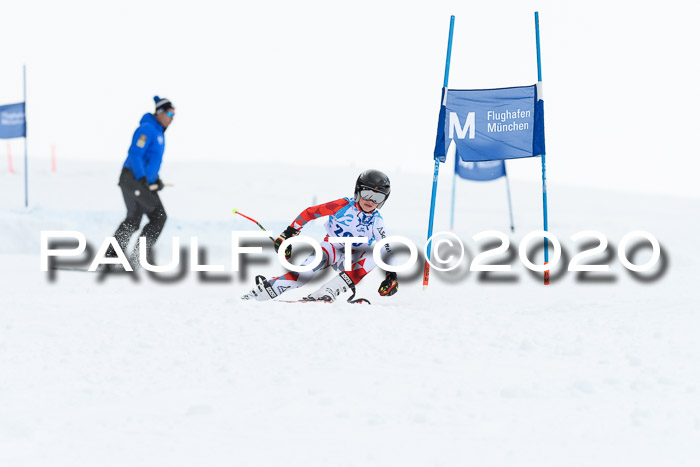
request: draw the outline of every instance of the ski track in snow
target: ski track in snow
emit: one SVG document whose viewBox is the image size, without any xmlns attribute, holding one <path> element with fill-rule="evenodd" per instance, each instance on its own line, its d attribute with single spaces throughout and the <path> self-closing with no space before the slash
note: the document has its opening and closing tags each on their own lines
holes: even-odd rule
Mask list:
<svg viewBox="0 0 700 467">
<path fill-rule="evenodd" d="M 349 195 L 360 168 L 346 168 L 301 188 L 293 183 L 311 170 L 303 167 L 265 167 L 267 177 L 248 184 L 264 167 L 221 165 L 201 173 L 186 165 L 164 164 L 163 178 L 177 186 L 162 193 L 169 218 L 157 253 L 168 256 L 171 237 L 198 235 L 211 263 L 225 264 L 231 281 L 202 283 L 193 272 L 175 283 L 160 283 L 139 272 L 137 282 L 125 274 L 102 278 L 96 273 L 56 271 L 54 282 L 39 270 L 39 229 L 84 231 L 95 247 L 124 217 L 114 169 L 103 164 L 78 162 L 56 175 L 37 171 L 30 210 L 21 209 L 21 177 L 1 173 L 3 240 L 0 250 L 0 466 L 142 465 L 343 466 L 696 465 L 700 455 L 700 354 L 697 282 L 698 248 L 696 243 L 698 199 L 658 197 L 550 186 L 550 228 L 573 253 L 569 235 L 592 228 L 607 234 L 614 249 L 624 233 L 642 228 L 658 237 L 669 265 L 658 281 L 637 282 L 612 258 L 614 283 L 580 283 L 571 272 L 547 287 L 514 261 L 515 283 L 482 282 L 474 272 L 433 273 L 428 291 L 422 291 L 419 270 L 401 275 L 399 294 L 387 299 L 376 294 L 381 277 L 376 271 L 360 284 L 358 295 L 371 299 L 372 306 L 241 302 L 238 297 L 252 286 L 254 274 L 280 274 L 276 261 L 249 264 L 245 278 L 229 272 L 230 230 L 256 230 L 256 226 L 231 215 L 232 207 L 257 218 L 276 235 L 305 206 Z M 422 246 L 429 202 L 430 174 L 392 173 L 392 194 L 383 211 L 390 234 L 407 236 Z M 507 213 L 501 184 L 461 184 L 457 232 L 468 244 L 472 258 L 476 248 L 469 237 L 484 229 L 507 230 Z M 512 184 L 517 231 L 512 243 L 540 225 L 538 186 L 516 182 Z M 448 230 L 450 182 L 440 186 L 436 230 Z M 318 237 L 322 230 L 319 222 L 303 232 Z M 71 188 L 80 182 L 89 195 Z"/>
</svg>

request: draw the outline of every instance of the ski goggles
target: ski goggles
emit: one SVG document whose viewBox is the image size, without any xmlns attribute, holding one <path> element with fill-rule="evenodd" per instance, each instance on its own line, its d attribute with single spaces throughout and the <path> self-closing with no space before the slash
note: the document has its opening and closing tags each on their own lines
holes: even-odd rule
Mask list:
<svg viewBox="0 0 700 467">
<path fill-rule="evenodd" d="M 373 190 L 367 189 L 362 189 L 360 192 L 360 198 L 365 199 L 363 200 L 374 202 L 375 204 L 379 204 L 383 203 L 386 199 L 388 195 Z"/>
<path fill-rule="evenodd" d="M 166 114 L 168 117 L 173 118 L 175 115 L 175 113 L 171 111 L 167 111 Z"/>
</svg>

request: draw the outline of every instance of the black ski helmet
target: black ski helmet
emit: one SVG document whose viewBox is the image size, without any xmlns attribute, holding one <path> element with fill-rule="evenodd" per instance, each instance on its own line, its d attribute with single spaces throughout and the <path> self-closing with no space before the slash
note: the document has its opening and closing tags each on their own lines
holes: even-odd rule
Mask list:
<svg viewBox="0 0 700 467">
<path fill-rule="evenodd" d="M 377 204 L 377 209 L 380 209 L 388 198 L 391 190 L 390 187 L 390 181 L 387 175 L 380 171 L 376 170 L 368 170 L 360 174 L 356 182 L 355 190 L 354 194 L 356 203 L 360 201 L 360 192 L 362 189 L 366 189 L 385 194 L 386 196 L 385 200 Z"/>
</svg>

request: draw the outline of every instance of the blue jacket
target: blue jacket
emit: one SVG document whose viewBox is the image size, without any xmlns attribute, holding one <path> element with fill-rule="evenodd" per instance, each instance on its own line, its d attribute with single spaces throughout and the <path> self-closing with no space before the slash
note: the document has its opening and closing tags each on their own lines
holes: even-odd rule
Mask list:
<svg viewBox="0 0 700 467">
<path fill-rule="evenodd" d="M 164 129 L 153 114 L 147 113 L 140 119 L 140 125 L 134 133 L 127 157 L 123 167 L 131 169 L 133 171 L 136 181 L 145 176 L 149 184 L 155 183 L 157 179 L 165 147 Z"/>
</svg>

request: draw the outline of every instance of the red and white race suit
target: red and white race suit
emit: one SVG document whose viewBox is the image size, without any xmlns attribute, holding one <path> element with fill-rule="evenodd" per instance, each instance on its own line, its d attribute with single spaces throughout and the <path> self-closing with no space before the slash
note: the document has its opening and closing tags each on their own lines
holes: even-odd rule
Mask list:
<svg viewBox="0 0 700 467">
<path fill-rule="evenodd" d="M 291 289 L 300 287 L 309 281 L 317 273 L 329 267 L 339 271 L 343 270 L 345 262 L 345 248 L 343 243 L 332 243 L 328 241 L 328 237 L 365 237 L 369 239 L 368 243 L 362 244 L 358 243 L 354 244 L 352 249 L 351 270 L 346 272 L 356 284 L 376 266 L 372 253 L 372 246 L 376 241 L 386 237 L 384 221 L 377 209 L 368 214 L 362 211 L 354 198 L 342 198 L 337 200 L 307 208 L 292 222 L 291 227 L 300 230 L 310 221 L 327 216 L 329 217 L 324 225 L 327 235 L 321 243 L 323 258 L 319 265 L 312 270 L 300 273 L 290 272 L 282 276 L 272 278 L 268 281 L 278 295 Z M 382 248 L 381 259 L 388 264 L 392 262 L 390 245 L 386 244 Z M 310 254 L 301 265 L 306 265 L 314 261 L 314 254 Z"/>
</svg>

